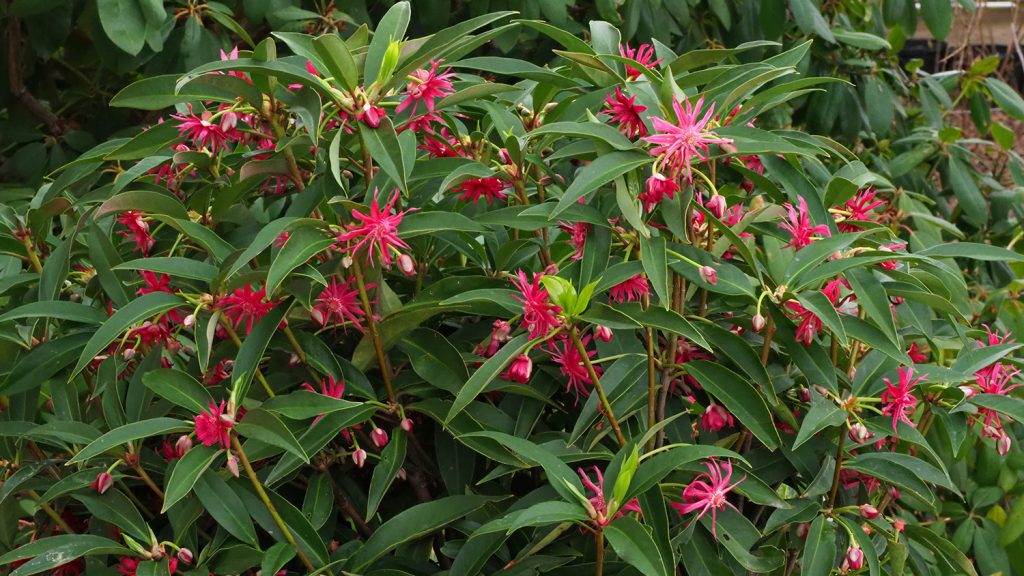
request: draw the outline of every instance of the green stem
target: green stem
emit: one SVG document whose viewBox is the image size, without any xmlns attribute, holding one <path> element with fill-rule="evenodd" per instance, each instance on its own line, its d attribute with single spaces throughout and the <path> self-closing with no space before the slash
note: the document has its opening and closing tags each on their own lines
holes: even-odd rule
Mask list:
<svg viewBox="0 0 1024 576">
<path fill-rule="evenodd" d="M 615 416 L 594 368 L 580 339 L 575 326 L 570 326 L 570 336 L 572 341 L 581 357 L 590 378 L 598 394 L 602 407 L 609 422 L 614 432 L 620 446 L 626 446 L 626 441 Z"/>
<path fill-rule="evenodd" d="M 393 404 L 397 402 L 396 396 L 392 385 L 390 371 L 387 359 L 373 314 L 373 310 L 366 290 L 362 268 L 358 260 L 354 257 L 352 266 L 365 316 L 367 321 L 367 329 L 374 345 L 379 366 L 386 389 L 389 401 Z"/>
</svg>

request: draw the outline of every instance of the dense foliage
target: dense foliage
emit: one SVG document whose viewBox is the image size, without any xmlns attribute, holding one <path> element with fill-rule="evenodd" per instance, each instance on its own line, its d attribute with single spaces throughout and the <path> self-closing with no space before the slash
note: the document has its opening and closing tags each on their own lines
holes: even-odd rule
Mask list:
<svg viewBox="0 0 1024 576">
<path fill-rule="evenodd" d="M 539 21 L 509 12 L 476 13 L 430 36 L 406 39 L 437 14 L 399 1 L 374 26 L 275 32 L 247 50 L 212 43 L 218 53 L 183 61 L 189 72 L 146 76 L 112 96 L 112 107 L 153 111 L 145 130 L 91 146 L 38 187 L 11 192 L 0 210 L 2 372 L 0 434 L 6 466 L 0 493 L 0 562 L 17 574 L 319 573 L 342 574 L 616 573 L 669 574 L 1007 574 L 1024 572 L 1024 499 L 1020 499 L 1022 400 L 1016 396 L 1020 225 L 1022 165 L 989 105 L 1024 118 L 1024 100 L 992 75 L 998 60 L 981 60 L 967 72 L 937 76 L 891 62 L 886 34 L 827 25 L 851 14 L 812 11 L 815 42 L 789 36 L 686 51 L 665 42 L 629 44 L 611 22 Z M 950 113 L 968 101 L 975 126 L 995 142 L 965 138 Z M 544 38 L 502 48 L 549 64 L 493 54 L 506 39 Z M 110 34 L 141 59 L 155 46 Z M 977 153 L 996 158 L 991 174 L 978 172 Z M 241 36 L 228 8 L 215 21 Z M 810 2 L 791 5 L 800 27 Z"/>
</svg>

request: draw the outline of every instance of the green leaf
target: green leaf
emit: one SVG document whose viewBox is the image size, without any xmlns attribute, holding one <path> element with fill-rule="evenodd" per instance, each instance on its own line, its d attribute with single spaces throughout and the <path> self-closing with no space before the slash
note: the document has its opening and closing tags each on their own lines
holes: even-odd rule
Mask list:
<svg viewBox="0 0 1024 576">
<path fill-rule="evenodd" d="M 325 543 L 304 514 L 288 500 L 282 497 L 273 490 L 265 489 L 268 498 L 278 513 L 280 518 L 291 533 L 295 540 L 297 545 L 315 565 L 323 565 L 328 563 L 328 554 Z M 251 515 L 261 527 L 265 530 L 277 541 L 287 541 L 278 524 L 249 483 L 244 483 L 239 485 L 238 493 Z"/>
<path fill-rule="evenodd" d="M 266 283 L 266 293 L 272 296 L 293 270 L 305 263 L 310 259 L 335 244 L 335 240 L 326 236 L 321 229 L 309 227 L 300 227 L 290 234 L 288 240 L 275 257 L 268 273 Z"/>
<path fill-rule="evenodd" d="M 271 339 L 287 314 L 289 307 L 288 303 L 279 303 L 262 319 L 258 323 L 243 341 L 236 356 L 232 372 L 235 390 L 233 396 L 239 404 L 247 398 L 249 389 L 252 381 Z"/>
<path fill-rule="evenodd" d="M 405 239 L 448 231 L 459 231 L 476 233 L 487 232 L 487 227 L 457 212 L 429 211 L 418 211 L 405 215 L 398 228 L 399 236 Z"/>
<path fill-rule="evenodd" d="M 651 155 L 634 151 L 618 151 L 600 156 L 579 171 L 561 197 L 549 220 L 555 220 L 561 214 L 577 203 L 579 199 L 587 196 L 616 178 L 634 169 L 652 163 Z"/>
<path fill-rule="evenodd" d="M 892 343 L 899 344 L 900 340 L 897 335 L 894 316 L 891 310 L 889 301 L 882 285 L 870 269 L 862 268 L 855 268 L 847 271 L 845 277 L 849 282 L 861 307 L 865 310 L 868 316 L 883 332 Z"/>
<path fill-rule="evenodd" d="M 425 328 L 419 328 L 398 343 L 398 348 L 409 357 L 414 372 L 433 386 L 457 395 L 469 377 L 467 368 L 458 349 L 439 333 Z"/>
<path fill-rule="evenodd" d="M 818 515 L 811 524 L 805 540 L 803 555 L 801 559 L 802 568 L 801 573 L 810 576 L 824 576 L 830 573 L 835 563 L 836 553 L 836 536 L 833 522 L 826 522 L 824 516 Z"/>
<path fill-rule="evenodd" d="M 568 137 L 586 138 L 607 144 L 617 150 L 633 150 L 637 147 L 611 125 L 592 122 L 555 122 L 544 125 L 529 132 L 530 138 L 547 135 L 554 136 L 558 139 Z"/>
<path fill-rule="evenodd" d="M 95 357 L 112 343 L 127 329 L 137 323 L 177 307 L 186 303 L 183 299 L 174 294 L 163 292 L 152 292 L 141 296 L 121 308 L 95 332 L 86 344 L 75 367 L 70 376 L 73 377 L 83 370 Z"/>
<path fill-rule="evenodd" d="M 194 379 L 190 374 L 174 369 L 156 369 L 143 374 L 142 379 L 143 384 L 167 400 L 196 414 L 208 409 L 213 400 L 207 388 Z"/>
<path fill-rule="evenodd" d="M 136 440 L 175 433 L 192 431 L 193 427 L 190 423 L 178 419 L 161 417 L 127 424 L 109 431 L 85 447 L 64 464 L 69 465 L 86 461 L 111 449 Z"/>
<path fill-rule="evenodd" d="M 848 346 L 848 340 L 846 332 L 839 314 L 834 305 L 823 292 L 815 290 L 816 291 L 804 292 L 796 296 L 802 306 L 816 315 L 831 332 L 837 337 L 843 346 Z"/>
<path fill-rule="evenodd" d="M 839 408 L 833 401 L 826 399 L 811 388 L 811 407 L 801 423 L 799 431 L 791 449 L 795 451 L 804 443 L 816 434 L 824 429 L 842 425 L 846 420 L 846 413 Z"/>
<path fill-rule="evenodd" d="M 14 320 L 29 318 L 36 319 L 51 319 L 66 320 L 90 324 L 101 324 L 108 318 L 107 314 L 101 310 L 77 302 L 61 301 L 49 301 L 45 302 L 35 302 L 23 305 L 0 315 L 0 322 L 6 322 Z"/>
<path fill-rule="evenodd" d="M 220 453 L 220 449 L 204 446 L 196 446 L 186 452 L 180 459 L 175 462 L 174 468 L 165 483 L 165 492 L 163 504 L 161 510 L 161 514 L 165 513 L 176 503 L 188 494 L 199 479 L 212 463 L 215 457 Z"/>
<path fill-rule="evenodd" d="M 290 561 L 296 556 L 296 550 L 294 546 L 287 542 L 278 542 L 266 550 L 263 556 L 261 567 L 261 574 L 276 574 Z"/>
<path fill-rule="evenodd" d="M 187 209 L 177 199 L 169 194 L 143 190 L 123 192 L 112 197 L 101 204 L 93 214 L 93 218 L 97 220 L 108 214 L 117 213 L 132 210 L 144 212 L 148 215 L 165 215 L 175 218 L 188 219 Z"/>
<path fill-rule="evenodd" d="M 177 104 L 199 101 L 214 101 L 233 103 L 240 97 L 252 104 L 260 104 L 262 97 L 260 91 L 253 85 L 238 77 L 226 75 L 208 75 L 195 78 L 176 92 L 178 74 L 169 74 L 143 78 L 125 87 L 112 98 L 109 104 L 112 107 L 131 108 L 145 110 L 161 110 Z M 122 155 L 127 151 L 120 148 L 111 155 Z M 175 123 L 169 123 L 167 127 L 176 128 Z"/>
<path fill-rule="evenodd" d="M 1024 423 L 1024 400 L 1016 397 L 1006 395 L 986 394 L 978 394 L 971 398 L 970 402 L 978 406 L 996 411 L 1009 417 L 1018 422 Z"/>
<path fill-rule="evenodd" d="M 564 522 L 581 522 L 587 519 L 586 511 L 578 504 L 559 501 L 546 501 L 528 507 L 524 509 L 511 511 L 504 516 L 491 520 L 473 532 L 470 538 L 478 538 L 483 535 L 498 532 L 504 532 L 509 535 L 521 528 L 543 526 Z"/>
<path fill-rule="evenodd" d="M 364 407 L 361 403 L 336 398 L 304 389 L 300 389 L 286 395 L 279 395 L 269 399 L 262 403 L 260 408 L 267 411 L 279 413 L 288 418 L 301 420 L 341 411 L 346 411 Z"/>
<path fill-rule="evenodd" d="M 188 258 L 176 257 L 146 257 L 125 262 L 113 266 L 111 270 L 144 270 L 176 277 L 194 279 L 209 283 L 213 282 L 219 270 L 211 264 Z"/>
<path fill-rule="evenodd" d="M 134 538 L 142 540 L 148 540 L 150 529 L 133 502 L 118 489 L 110 489 L 104 494 L 77 494 L 73 497 L 82 502 L 87 508 L 92 516 L 96 517 L 117 527 Z"/>
<path fill-rule="evenodd" d="M 140 53 L 145 45 L 146 35 L 146 22 L 137 0 L 97 0 L 97 9 L 102 27 L 108 38 L 119 48 L 130 55 L 134 56 Z"/>
<path fill-rule="evenodd" d="M 309 457 L 302 446 L 288 428 L 275 416 L 269 411 L 263 409 L 249 410 L 240 422 L 236 423 L 234 428 L 240 435 L 260 441 L 283 449 L 293 454 L 308 463 Z"/>
<path fill-rule="evenodd" d="M 953 21 L 953 11 L 951 2 L 944 0 L 920 0 L 920 14 L 928 29 L 936 39 L 940 41 L 945 40 L 951 29 Z"/>
<path fill-rule="evenodd" d="M 998 106 L 1005 112 L 1014 118 L 1020 120 L 1024 120 L 1024 100 L 1015 89 L 1004 82 L 995 77 L 986 77 L 983 81 L 986 87 Z"/>
<path fill-rule="evenodd" d="M 936 534 L 927 528 L 911 524 L 907 524 L 905 531 L 907 537 L 914 540 L 935 552 L 937 557 L 941 558 L 951 569 L 960 571 L 970 576 L 979 576 L 973 564 L 960 549 L 944 538 Z"/>
<path fill-rule="evenodd" d="M 1020 262 L 1024 261 L 1024 255 L 1000 246 L 965 242 L 948 242 L 935 245 L 915 253 L 915 255 L 936 258 L 950 257 L 955 258 L 966 258 L 983 261 L 1005 261 Z"/>
<path fill-rule="evenodd" d="M 358 85 L 358 76 L 359 72 L 355 61 L 345 42 L 335 33 L 330 33 L 318 37 L 312 41 L 314 48 L 333 78 L 346 90 L 351 90 Z"/>
<path fill-rule="evenodd" d="M 850 30 L 842 28 L 836 28 L 831 31 L 838 42 L 871 51 L 891 50 L 891 46 L 889 42 L 883 38 L 869 33 Z"/>
<path fill-rule="evenodd" d="M 627 515 L 615 520 L 604 529 L 604 534 L 610 544 L 620 558 L 634 567 L 642 574 L 668 576 L 657 547 L 649 531 L 635 520 Z"/>
<path fill-rule="evenodd" d="M 177 90 L 185 89 L 193 80 L 205 74 L 213 72 L 236 71 L 269 76 L 277 78 L 280 82 L 290 84 L 301 84 L 319 91 L 318 92 L 330 94 L 326 89 L 323 81 L 310 73 L 303 67 L 281 60 L 264 61 L 246 58 L 240 58 L 235 60 L 215 61 L 200 66 L 179 77 L 176 86 Z"/>
<path fill-rule="evenodd" d="M 392 123 L 390 118 L 384 117 L 376 129 L 365 128 L 361 127 L 360 132 L 364 143 L 371 156 L 393 183 L 399 187 L 403 192 L 408 193 L 409 189 L 407 179 L 411 167 L 406 166 L 399 138 Z"/>
<path fill-rule="evenodd" d="M 392 5 L 378 23 L 367 51 L 364 70 L 364 85 L 368 86 L 378 81 L 382 84 L 387 83 L 391 77 L 380 77 L 389 45 L 393 42 L 403 41 L 411 16 L 410 2 L 402 1 Z"/>
<path fill-rule="evenodd" d="M 11 573 L 11 576 L 25 576 L 45 572 L 84 556 L 93 555 L 130 555 L 131 551 L 112 540 L 90 534 L 66 534 L 44 538 L 23 544 L 0 557 L 0 565 L 7 565 L 20 560 L 28 560 Z"/>
<path fill-rule="evenodd" d="M 780 440 L 767 405 L 761 394 L 750 382 L 723 366 L 708 361 L 695 361 L 684 364 L 686 369 L 704 388 L 708 392 L 716 398 L 769 449 L 773 450 L 779 447 Z"/>
<path fill-rule="evenodd" d="M 446 425 L 475 399 L 493 379 L 497 377 L 510 363 L 526 349 L 530 342 L 528 335 L 522 334 L 505 344 L 494 356 L 490 358 L 479 368 L 474 373 L 459 391 L 445 419 Z"/>
<path fill-rule="evenodd" d="M 199 477 L 195 484 L 194 490 L 202 505 L 218 524 L 234 537 L 255 548 L 259 547 L 255 528 L 244 503 L 234 490 L 216 472 L 208 470 Z"/>
<path fill-rule="evenodd" d="M 948 184 L 953 190 L 958 201 L 958 206 L 962 209 L 967 220 L 975 226 L 982 227 L 988 221 L 989 211 L 988 205 L 972 173 L 971 168 L 955 156 L 950 156 L 948 163 Z"/>
<path fill-rule="evenodd" d="M 751 344 L 742 337 L 710 321 L 702 319 L 697 327 L 705 337 L 714 347 L 723 352 L 725 357 L 736 365 L 755 381 L 766 395 L 771 404 L 777 404 L 774 386 L 766 368 L 761 362 L 760 355 L 760 350 L 755 351 Z"/>
<path fill-rule="evenodd" d="M 710 445 L 692 445 L 678 444 L 672 446 L 665 452 L 642 460 L 637 472 L 633 478 L 628 492 L 624 499 L 626 501 L 645 492 L 659 483 L 670 473 L 680 469 L 692 462 L 712 458 L 734 458 L 745 463 L 745 458 L 730 450 Z"/>
<path fill-rule="evenodd" d="M 662 308 L 668 308 L 672 305 L 670 297 L 671 287 L 671 278 L 668 272 L 666 246 L 666 240 L 662 237 L 656 237 L 646 238 L 640 237 L 641 258 L 646 275 L 650 280 L 658 297 Z"/>
<path fill-rule="evenodd" d="M 472 495 L 455 495 L 420 504 L 399 513 L 377 528 L 351 560 L 348 569 L 353 572 L 362 573 L 379 558 L 406 542 L 419 539 L 444 527 L 493 500 L 491 497 Z"/>
<path fill-rule="evenodd" d="M 390 441 L 381 453 L 381 458 L 375 467 L 367 494 L 367 510 L 364 518 L 371 518 L 375 515 L 382 500 L 405 462 L 406 456 L 407 440 L 406 433 L 399 428 L 395 428 L 392 432 Z"/>
<path fill-rule="evenodd" d="M 899 487 L 903 492 L 916 498 L 934 508 L 936 495 L 914 471 L 889 458 L 878 458 L 879 454 L 875 454 L 874 457 L 864 458 L 865 454 L 860 454 L 844 463 L 844 467 L 872 476 L 882 481 Z M 881 456 L 891 455 L 887 453 Z"/>
<path fill-rule="evenodd" d="M 566 500 L 570 502 L 577 502 L 577 498 L 584 493 L 582 484 L 578 476 L 566 464 L 550 451 L 528 440 L 500 432 L 487 430 L 460 435 L 459 439 L 483 437 L 495 440 L 508 450 L 519 460 L 527 463 L 532 466 L 541 466 L 547 475 L 549 484 Z"/>
<path fill-rule="evenodd" d="M 638 324 L 662 330 L 685 337 L 691 342 L 707 350 L 711 351 L 711 346 L 700 332 L 685 318 L 674 311 L 658 307 L 649 307 L 645 311 L 639 303 L 635 302 L 616 304 L 612 309 L 627 316 Z"/>
</svg>

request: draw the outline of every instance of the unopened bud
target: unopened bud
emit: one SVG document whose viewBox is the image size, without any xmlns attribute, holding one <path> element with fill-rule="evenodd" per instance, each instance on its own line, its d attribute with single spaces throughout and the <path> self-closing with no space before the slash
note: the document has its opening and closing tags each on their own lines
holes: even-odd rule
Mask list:
<svg viewBox="0 0 1024 576">
<path fill-rule="evenodd" d="M 400 427 L 404 432 L 409 433 L 413 432 L 414 425 L 413 421 L 408 418 L 403 418 L 400 423 Z"/>
<path fill-rule="evenodd" d="M 99 473 L 94 481 L 91 485 L 99 494 L 103 494 L 111 488 L 113 484 L 113 476 L 108 472 L 104 471 L 104 472 Z"/>
<path fill-rule="evenodd" d="M 178 456 L 181 457 L 191 449 L 193 445 L 193 443 L 190 436 L 183 435 L 178 438 L 175 444 L 175 450 Z"/>
<path fill-rule="evenodd" d="M 177 555 L 178 560 L 186 564 L 191 564 L 194 558 L 192 553 L 189 549 L 185 548 L 179 548 Z"/>
<path fill-rule="evenodd" d="M 997 440 L 996 443 L 996 449 L 998 453 L 1002 456 L 1006 456 L 1010 450 L 1012 443 L 1010 436 L 1004 432 Z"/>
<path fill-rule="evenodd" d="M 388 443 L 388 435 L 386 431 L 382 428 L 375 428 L 371 433 L 371 438 L 375 445 L 379 448 L 384 448 Z"/>
<path fill-rule="evenodd" d="M 846 555 L 846 561 L 850 569 L 854 570 L 858 570 L 863 567 L 864 559 L 864 554 L 862 548 L 855 546 L 853 546 L 848 548 Z"/>
<path fill-rule="evenodd" d="M 801 539 L 806 539 L 809 531 L 809 524 L 805 523 L 801 523 L 797 525 L 796 531 L 796 535 Z"/>
<path fill-rule="evenodd" d="M 325 317 L 321 310 L 317 308 L 310 309 L 310 316 L 313 321 L 322 326 L 325 325 Z"/>
<path fill-rule="evenodd" d="M 613 336 L 611 329 L 606 326 L 599 325 L 594 329 L 594 334 L 596 338 L 605 342 L 609 342 L 612 340 Z"/>
<path fill-rule="evenodd" d="M 196 318 L 194 314 L 190 314 L 184 318 L 182 323 L 185 328 L 190 328 L 194 326 L 196 322 Z"/>
<path fill-rule="evenodd" d="M 972 387 L 967 385 L 962 385 L 958 387 L 964 395 L 964 399 L 970 399 L 976 394 L 976 390 Z"/>
<path fill-rule="evenodd" d="M 131 361 L 135 357 L 136 353 L 136 348 L 126 348 L 122 353 L 124 361 Z"/>
<path fill-rule="evenodd" d="M 874 519 L 878 517 L 879 511 L 875 507 L 870 504 L 865 504 L 860 505 L 860 514 L 863 518 L 868 519 Z"/>
<path fill-rule="evenodd" d="M 229 471 L 233 477 L 238 478 L 240 475 L 239 464 L 239 460 L 233 453 L 229 453 L 227 459 L 226 466 Z"/>
<path fill-rule="evenodd" d="M 365 463 L 367 458 L 367 454 L 365 450 L 361 448 L 359 448 L 352 453 L 352 459 L 357 467 L 362 468 Z"/>
<path fill-rule="evenodd" d="M 854 443 L 861 444 L 870 440 L 873 436 L 862 423 L 856 421 L 850 428 L 848 432 L 849 437 Z"/>
<path fill-rule="evenodd" d="M 716 194 L 709 199 L 705 206 L 710 213 L 720 220 L 724 216 L 726 209 L 726 202 L 724 196 Z"/>
<path fill-rule="evenodd" d="M 701 278 L 706 282 L 712 285 L 717 284 L 717 274 L 715 268 L 706 265 L 701 267 L 699 270 Z"/>
<path fill-rule="evenodd" d="M 760 333 L 764 328 L 766 324 L 766 318 L 760 314 L 755 314 L 752 320 L 752 327 L 755 333 Z"/>
<path fill-rule="evenodd" d="M 416 264 L 413 258 L 409 254 L 402 253 L 398 258 L 398 265 L 400 270 L 409 277 L 416 275 Z"/>
<path fill-rule="evenodd" d="M 512 329 L 510 325 L 507 321 L 500 319 L 494 320 L 493 327 L 492 338 L 500 342 L 504 342 L 508 340 Z"/>
</svg>

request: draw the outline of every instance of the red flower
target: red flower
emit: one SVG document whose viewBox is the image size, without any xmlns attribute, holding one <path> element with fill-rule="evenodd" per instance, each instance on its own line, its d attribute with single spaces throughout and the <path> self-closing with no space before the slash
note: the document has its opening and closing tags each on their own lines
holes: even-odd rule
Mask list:
<svg viewBox="0 0 1024 576">
<path fill-rule="evenodd" d="M 791 234 L 791 241 L 784 247 L 794 247 L 798 250 L 814 242 L 816 235 L 830 237 L 830 231 L 827 225 L 812 226 L 806 202 L 801 196 L 798 203 L 799 209 L 788 203 L 784 204 L 788 214 L 788 222 L 781 222 L 780 226 Z"/>
<path fill-rule="evenodd" d="M 821 331 L 823 327 L 823 322 L 818 316 L 795 300 L 786 301 L 784 305 L 789 310 L 788 314 L 792 317 L 801 320 L 796 332 L 796 340 L 808 346 Z M 833 280 L 828 283 L 822 292 L 835 307 L 839 301 L 840 290 L 843 280 Z"/>
<path fill-rule="evenodd" d="M 171 117 L 181 122 L 178 127 L 180 135 L 189 137 L 197 148 L 202 148 L 208 144 L 211 150 L 215 152 L 227 143 L 231 139 L 224 126 L 233 129 L 235 117 L 224 115 L 221 123 L 212 120 L 213 112 L 205 111 L 199 116 L 194 115 L 190 105 L 188 113 L 172 114 Z"/>
<path fill-rule="evenodd" d="M 345 379 L 337 380 L 332 376 L 328 376 L 327 379 L 321 382 L 319 393 L 325 396 L 336 399 L 341 399 L 345 390 Z M 307 390 L 314 392 L 319 392 L 308 383 L 303 383 L 302 386 Z"/>
<path fill-rule="evenodd" d="M 571 256 L 572 260 L 579 260 L 583 257 L 588 233 L 590 230 L 590 224 L 583 222 L 559 222 L 559 228 L 570 235 L 569 242 L 575 249 L 575 253 Z"/>
<path fill-rule="evenodd" d="M 927 362 L 928 358 L 928 350 L 920 347 L 917 342 L 913 342 L 906 352 L 914 364 L 915 363 Z"/>
<path fill-rule="evenodd" d="M 360 302 L 358 289 L 352 286 L 355 281 L 354 277 L 342 282 L 332 278 L 328 286 L 324 288 L 316 299 L 311 314 L 312 318 L 324 327 L 332 322 L 332 318 L 336 324 L 342 324 L 347 321 L 351 321 L 360 331 L 364 330 L 360 320 L 365 317 L 365 313 Z M 369 284 L 366 288 L 371 289 L 376 284 Z"/>
<path fill-rule="evenodd" d="M 648 109 L 646 107 L 635 103 L 636 95 L 627 97 L 622 91 L 620 87 L 616 87 L 614 94 L 609 94 L 604 101 L 608 108 L 600 113 L 610 115 L 612 121 L 618 124 L 619 131 L 629 138 L 634 138 L 646 136 L 648 132 L 640 114 Z"/>
<path fill-rule="evenodd" d="M 265 287 L 254 291 L 250 283 L 243 288 L 235 289 L 232 294 L 220 297 L 218 305 L 222 312 L 233 324 L 237 330 L 244 320 L 246 333 L 251 332 L 253 325 L 275 307 L 278 301 L 266 301 L 266 294 Z"/>
<path fill-rule="evenodd" d="M 641 300 L 643 296 L 649 295 L 650 291 L 648 280 L 643 276 L 638 274 L 614 286 L 610 290 L 609 299 L 613 302 L 621 303 Z"/>
<path fill-rule="evenodd" d="M 701 117 L 702 96 L 693 106 L 684 96 L 683 104 L 673 97 L 673 107 L 678 123 L 674 124 L 662 118 L 652 117 L 652 121 L 656 134 L 642 138 L 646 141 L 656 145 L 650 153 L 660 157 L 654 166 L 667 166 L 674 178 L 685 173 L 687 182 L 692 180 L 691 160 L 696 158 L 702 161 L 706 160 L 705 154 L 708 150 L 708 145 L 712 143 L 727 143 L 728 139 L 720 138 L 712 131 L 706 128 L 713 115 L 714 105 L 710 106 Z"/>
<path fill-rule="evenodd" d="M 883 379 L 887 387 L 881 396 L 881 401 L 886 405 L 881 409 L 884 415 L 892 416 L 893 431 L 897 430 L 899 421 L 903 421 L 912 427 L 916 426 L 909 418 L 916 410 L 917 399 L 912 393 L 912 387 L 925 377 L 913 378 L 913 369 L 901 366 L 898 370 L 899 378 L 898 385 L 893 385 L 887 377 Z"/>
<path fill-rule="evenodd" d="M 390 267 L 392 263 L 392 252 L 398 253 L 400 248 L 409 249 L 408 245 L 398 237 L 397 229 L 405 214 L 416 208 L 391 214 L 399 197 L 399 192 L 396 188 L 386 206 L 381 210 L 376 195 L 371 202 L 370 211 L 367 215 L 353 208 L 351 215 L 359 223 L 353 222 L 347 226 L 347 231 L 337 237 L 338 241 L 344 245 L 344 249 L 353 255 L 366 246 L 366 261 L 369 265 L 373 256 L 378 255 L 385 266 Z"/>
<path fill-rule="evenodd" d="M 583 468 L 577 468 L 582 482 L 585 487 L 592 495 L 588 499 L 594 510 L 596 517 L 592 518 L 598 526 L 602 527 L 607 525 L 615 518 L 621 517 L 627 513 L 642 513 L 638 500 L 635 498 L 624 504 L 616 511 L 613 517 L 608 517 L 608 509 L 604 494 L 604 482 L 602 473 L 598 467 L 594 466 L 592 468 L 597 478 L 596 484 L 591 480 Z"/>
<path fill-rule="evenodd" d="M 406 97 L 397 107 L 395 111 L 400 112 L 412 105 L 411 114 L 415 114 L 418 104 L 422 101 L 430 113 L 434 112 L 434 100 L 448 95 L 454 92 L 450 78 L 454 78 L 455 74 L 450 72 L 450 68 L 438 75 L 438 67 L 442 61 L 431 61 L 431 69 L 418 69 L 410 75 L 410 81 L 405 89 Z"/>
<path fill-rule="evenodd" d="M 96 490 L 99 494 L 103 494 L 111 488 L 113 484 L 113 476 L 108 472 L 104 471 L 104 472 L 99 473 L 90 486 Z"/>
<path fill-rule="evenodd" d="M 369 127 L 375 129 L 379 127 L 381 121 L 386 115 L 386 109 L 367 103 L 355 114 L 355 118 Z"/>
<path fill-rule="evenodd" d="M 638 48 L 634 49 L 627 44 L 624 45 L 620 44 L 619 51 L 622 57 L 634 60 L 645 68 L 652 68 L 662 62 L 662 59 L 654 59 L 655 54 L 653 46 L 648 44 L 641 44 Z M 628 80 L 634 80 L 638 78 L 642 75 L 641 71 L 627 64 L 625 67 Z"/>
<path fill-rule="evenodd" d="M 460 200 L 469 201 L 475 203 L 482 198 L 486 198 L 489 205 L 493 205 L 494 199 L 503 200 L 507 197 L 503 191 L 511 186 L 511 183 L 498 177 L 488 177 L 470 179 L 463 182 L 453 190 L 461 192 Z"/>
<path fill-rule="evenodd" d="M 515 359 L 507 370 L 501 376 L 503 379 L 524 384 L 528 382 L 532 374 L 532 361 L 529 356 L 524 353 L 515 358 Z"/>
<path fill-rule="evenodd" d="M 580 396 L 588 397 L 590 392 L 587 386 L 594 384 L 583 362 L 583 358 L 574 344 L 570 339 L 565 337 L 548 342 L 552 355 L 552 360 L 559 365 L 561 374 L 567 377 L 568 381 L 566 391 L 573 390 L 576 396 L 577 403 Z M 591 339 L 590 334 L 582 338 L 581 342 L 585 350 Z M 587 354 L 588 358 L 597 354 L 596 350 L 588 350 Z M 600 367 L 595 365 L 595 372 L 600 373 Z"/>
<path fill-rule="evenodd" d="M 170 287 L 170 276 L 165 274 L 158 274 L 151 271 L 143 270 L 139 272 L 143 279 L 144 285 L 137 290 L 136 295 L 142 295 L 155 292 L 163 292 L 173 294 L 176 292 Z M 172 324 L 178 324 L 184 320 L 184 316 L 181 309 L 176 308 L 169 311 L 162 317 Z"/>
<path fill-rule="evenodd" d="M 651 212 L 665 197 L 674 198 L 674 194 L 680 190 L 680 186 L 674 179 L 670 179 L 655 171 L 645 182 L 645 191 L 638 196 L 638 199 L 642 201 L 645 212 Z"/>
<path fill-rule="evenodd" d="M 214 368 L 205 374 L 203 383 L 208 386 L 215 385 L 230 377 L 234 362 L 233 360 L 224 358 L 220 360 L 214 367 Z"/>
<path fill-rule="evenodd" d="M 711 402 L 700 419 L 700 428 L 706 432 L 716 432 L 724 428 L 734 426 L 734 418 L 726 409 Z"/>
<path fill-rule="evenodd" d="M 880 251 L 890 252 L 894 252 L 897 250 L 902 250 L 907 247 L 907 243 L 890 243 L 890 244 L 878 246 Z M 889 270 L 897 270 L 900 266 L 900 260 L 889 260 L 879 263 L 883 268 Z"/>
<path fill-rule="evenodd" d="M 534 274 L 532 282 L 528 281 L 526 273 L 520 270 L 512 280 L 521 294 L 513 296 L 523 304 L 523 316 L 521 326 L 527 330 L 531 339 L 546 335 L 551 330 L 559 326 L 561 322 L 557 315 L 561 312 L 560 307 L 550 302 L 548 291 L 541 286 L 542 274 Z"/>
<path fill-rule="evenodd" d="M 842 232 L 854 232 L 864 229 L 859 225 L 851 221 L 861 221 L 872 222 L 876 221 L 876 215 L 870 212 L 876 208 L 885 204 L 884 200 L 875 200 L 877 192 L 873 187 L 858 191 L 855 196 L 847 200 L 836 215 L 838 229 Z"/>
<path fill-rule="evenodd" d="M 976 384 L 982 393 L 1003 396 L 1007 395 L 1013 389 L 1018 388 L 1021 384 L 1010 384 L 1013 377 L 1020 373 L 1020 370 L 1014 370 L 1000 363 L 979 371 L 975 374 L 976 378 Z M 978 412 L 983 418 L 984 425 L 1001 431 L 1003 426 L 1000 414 L 993 409 L 978 406 Z"/>
<path fill-rule="evenodd" d="M 149 234 L 149 229 L 148 222 L 144 219 L 145 213 L 138 211 L 124 211 L 117 219 L 118 222 L 124 225 L 128 228 L 127 232 L 121 230 L 118 234 L 134 240 L 136 246 L 135 250 L 140 252 L 147 257 L 155 243 L 155 239 Z"/>
<path fill-rule="evenodd" d="M 118 572 L 125 576 L 136 576 L 140 560 L 133 558 L 124 557 L 119 559 L 119 563 L 116 567 Z M 175 574 L 178 563 L 178 560 L 175 556 L 168 558 L 168 567 L 171 574 Z"/>
<path fill-rule="evenodd" d="M 230 443 L 229 433 L 234 423 L 230 415 L 225 414 L 225 402 L 221 401 L 219 405 L 214 402 L 210 404 L 208 409 L 201 412 L 195 419 L 195 425 L 196 437 L 203 445 L 208 446 L 218 445 L 225 449 L 229 447 Z"/>
<path fill-rule="evenodd" d="M 727 499 L 728 494 L 744 479 L 730 485 L 732 474 L 732 464 L 728 460 L 720 464 L 716 459 L 705 462 L 708 472 L 700 474 L 683 490 L 682 495 L 683 503 L 675 503 L 671 504 L 681 515 L 700 510 L 696 520 L 702 517 L 710 510 L 712 514 L 712 532 L 715 537 L 717 514 L 717 509 L 723 509 L 726 505 L 736 509 Z"/>
</svg>

